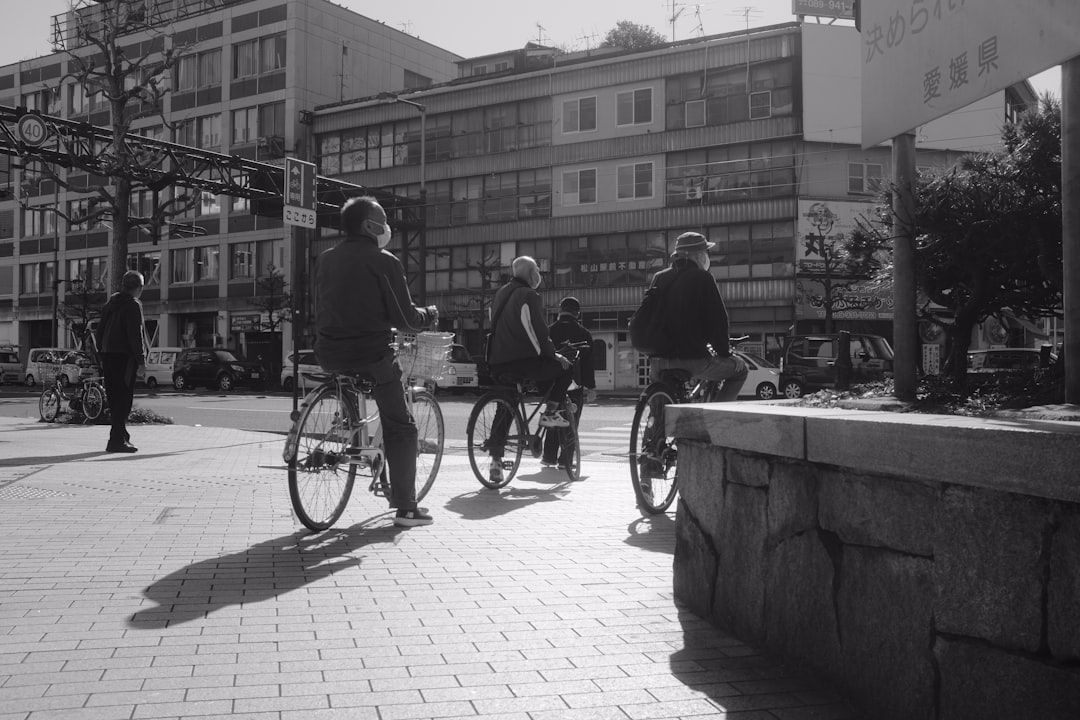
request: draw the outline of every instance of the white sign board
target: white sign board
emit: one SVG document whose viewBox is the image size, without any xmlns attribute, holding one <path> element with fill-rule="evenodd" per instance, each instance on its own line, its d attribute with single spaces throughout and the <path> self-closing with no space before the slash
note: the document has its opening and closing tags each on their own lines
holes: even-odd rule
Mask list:
<svg viewBox="0 0 1080 720">
<path fill-rule="evenodd" d="M 862 148 L 871 147 L 972 103 L 1080 54 L 1080 1 L 1069 0 L 861 0 Z"/>
<path fill-rule="evenodd" d="M 293 158 L 286 158 L 284 175 L 283 222 L 288 225 L 315 228 L 317 219 L 315 207 L 316 185 L 316 165 Z"/>
</svg>

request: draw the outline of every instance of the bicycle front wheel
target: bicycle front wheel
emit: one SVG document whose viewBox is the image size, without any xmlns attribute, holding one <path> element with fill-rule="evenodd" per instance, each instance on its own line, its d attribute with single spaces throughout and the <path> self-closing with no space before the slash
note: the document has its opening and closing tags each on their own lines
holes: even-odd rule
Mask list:
<svg viewBox="0 0 1080 720">
<path fill-rule="evenodd" d="M 313 531 L 322 531 L 331 527 L 343 513 L 352 491 L 357 467 L 349 461 L 348 452 L 356 419 L 355 407 L 339 396 L 333 383 L 319 388 L 300 412 L 294 429 L 295 449 L 288 463 L 289 488 L 293 509 L 301 523 Z"/>
<path fill-rule="evenodd" d="M 90 421 L 95 421 L 102 415 L 105 405 L 105 397 L 102 388 L 96 384 L 90 384 L 86 389 L 83 399 L 82 408 L 86 418 Z"/>
<path fill-rule="evenodd" d="M 445 438 L 444 420 L 440 405 L 434 396 L 429 391 L 412 391 L 412 415 L 418 431 L 418 449 L 415 480 L 416 498 L 418 502 L 426 496 L 431 488 L 441 465 L 444 450 Z"/>
<path fill-rule="evenodd" d="M 51 423 L 55 421 L 59 414 L 62 402 L 62 398 L 59 392 L 54 388 L 47 388 L 41 395 L 39 399 L 39 413 L 42 420 Z"/>
<path fill-rule="evenodd" d="M 518 470 L 522 456 L 530 440 L 520 413 L 515 405 L 504 394 L 493 392 L 482 395 L 472 410 L 467 425 L 467 446 L 470 463 L 474 474 L 483 486 L 492 489 L 498 489 L 509 483 Z"/>
<path fill-rule="evenodd" d="M 673 392 L 664 383 L 653 383 L 647 387 L 641 396 L 635 409 L 630 442 L 630 469 L 633 488 L 638 506 L 649 514 L 664 513 L 674 501 L 677 491 L 677 450 L 674 438 L 666 434 L 664 423 L 665 408 L 675 402 Z"/>
</svg>

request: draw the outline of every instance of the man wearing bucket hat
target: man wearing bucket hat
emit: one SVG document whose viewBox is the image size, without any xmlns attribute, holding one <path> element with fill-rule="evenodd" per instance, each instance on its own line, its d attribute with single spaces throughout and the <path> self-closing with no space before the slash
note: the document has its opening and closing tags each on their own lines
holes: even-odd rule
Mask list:
<svg viewBox="0 0 1080 720">
<path fill-rule="evenodd" d="M 670 344 L 650 359 L 650 378 L 658 381 L 663 370 L 679 368 L 690 372 L 693 377 L 722 383 L 716 400 L 723 401 L 735 400 L 747 376 L 747 367 L 741 359 L 731 353 L 729 339 L 729 316 L 715 280 L 708 270 L 710 266 L 709 250 L 716 245 L 697 232 L 685 232 L 676 239 L 671 266 L 655 275 L 650 286 L 663 290 L 666 298 L 665 315 Z"/>
</svg>

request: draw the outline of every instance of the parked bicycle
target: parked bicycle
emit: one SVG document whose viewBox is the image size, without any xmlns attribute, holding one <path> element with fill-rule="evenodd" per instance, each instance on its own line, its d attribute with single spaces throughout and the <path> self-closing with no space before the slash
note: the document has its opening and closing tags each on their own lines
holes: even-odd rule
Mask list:
<svg viewBox="0 0 1080 720">
<path fill-rule="evenodd" d="M 72 412 L 81 413 L 87 421 L 96 421 L 103 413 L 107 407 L 107 397 L 99 378 L 95 376 L 82 378 L 77 385 L 70 386 L 70 393 L 65 381 L 65 375 L 58 373 L 53 384 L 45 388 L 39 398 L 39 413 L 42 420 L 50 423 L 56 421 L 66 405 Z"/>
<path fill-rule="evenodd" d="M 519 377 L 493 378 L 500 385 L 480 396 L 471 412 L 467 425 L 467 448 L 471 467 L 479 482 L 489 489 L 498 489 L 508 484 L 517 473 L 523 455 L 527 451 L 535 458 L 541 457 L 547 432 L 559 432 L 559 458 L 563 458 L 563 468 L 572 482 L 580 479 L 581 457 L 576 418 L 576 407 L 568 397 L 558 408 L 569 420 L 569 427 L 549 428 L 538 426 L 535 433 L 532 429 L 533 421 L 547 405 L 548 395 L 539 397 L 534 383 Z M 575 364 L 581 351 L 588 343 L 568 343 L 557 350 Z M 530 410 L 526 397 L 535 393 L 538 398 Z M 494 465 L 502 469 L 501 477 L 492 475 L 491 469 Z"/>
<path fill-rule="evenodd" d="M 652 382 L 643 390 L 636 405 L 632 426 L 629 457 L 632 483 L 638 507 L 650 514 L 661 514 L 671 506 L 678 492 L 678 480 L 677 469 L 678 451 L 675 438 L 668 433 L 665 426 L 665 410 L 668 405 L 716 401 L 720 383 L 692 378 L 688 370 L 670 369 L 660 372 L 660 381 Z M 731 338 L 732 345 L 745 340 L 746 336 L 739 338 Z"/>
<path fill-rule="evenodd" d="M 295 514 L 305 526 L 314 531 L 327 530 L 340 518 L 350 498 L 358 469 L 371 478 L 367 490 L 379 497 L 389 497 L 390 490 L 378 411 L 371 396 L 375 384 L 370 376 L 337 373 L 313 374 L 304 377 L 320 382 L 305 398 L 292 417 L 293 424 L 287 437 L 283 457 L 288 468 L 290 497 Z M 407 406 L 418 428 L 418 449 L 416 473 L 416 500 L 421 501 L 431 489 L 441 464 L 445 440 L 445 426 L 441 408 L 433 395 L 421 387 L 414 387 L 406 381 L 404 390 Z M 437 362 L 439 344 L 425 342 L 426 332 L 416 339 L 399 344 L 399 361 L 414 346 L 422 354 L 434 355 Z M 412 366 L 411 375 L 402 375 L 421 382 L 425 373 L 438 372 Z M 450 344 L 440 337 L 443 359 Z M 427 367 L 442 367 L 433 361 Z"/>
</svg>

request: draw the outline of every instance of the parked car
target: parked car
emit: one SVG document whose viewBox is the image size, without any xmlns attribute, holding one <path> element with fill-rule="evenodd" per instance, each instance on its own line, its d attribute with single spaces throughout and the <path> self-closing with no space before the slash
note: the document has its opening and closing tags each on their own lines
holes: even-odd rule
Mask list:
<svg viewBox="0 0 1080 720">
<path fill-rule="evenodd" d="M 145 362 L 145 373 L 144 382 L 148 388 L 153 389 L 162 384 L 172 383 L 175 360 L 183 348 L 177 347 L 154 347 L 148 351 Z"/>
<path fill-rule="evenodd" d="M 323 369 L 319 366 L 313 350 L 300 350 L 299 354 L 298 375 L 299 381 L 298 385 L 302 393 L 318 385 L 318 381 L 310 379 L 305 375 L 315 373 L 324 373 Z M 295 353 L 290 353 L 281 371 L 280 380 L 281 387 L 287 392 L 292 392 L 294 383 L 293 368 Z"/>
<path fill-rule="evenodd" d="M 967 356 L 968 373 L 974 375 L 1006 375 L 1034 371 L 1052 366 L 1058 357 L 1047 348 L 1045 352 L 1036 348 L 993 348 L 969 351 Z"/>
<path fill-rule="evenodd" d="M 27 357 L 27 362 L 23 372 L 23 381 L 26 385 L 31 387 L 39 383 L 50 384 L 54 382 L 57 374 L 60 370 L 60 362 L 70 350 L 65 348 L 31 348 Z"/>
<path fill-rule="evenodd" d="M 70 351 L 61 357 L 60 370 L 63 376 L 63 384 L 68 385 L 75 385 L 85 378 L 101 375 L 100 367 L 95 364 L 94 360 L 88 353 L 81 351 Z"/>
<path fill-rule="evenodd" d="M 200 385 L 228 392 L 238 386 L 247 386 L 251 387 L 263 385 L 265 380 L 259 363 L 240 358 L 233 351 L 223 348 L 184 348 L 176 358 L 172 379 L 175 388 L 181 390 Z"/>
<path fill-rule="evenodd" d="M 777 397 L 780 384 L 780 371 L 775 365 L 757 355 L 740 351 L 734 351 L 733 354 L 741 358 L 748 368 L 748 375 L 740 390 L 739 397 L 754 397 L 758 399 L 771 399 Z"/>
<path fill-rule="evenodd" d="M 469 389 L 479 389 L 479 379 L 477 366 L 463 345 L 455 343 L 451 345 L 444 370 L 444 377 L 437 381 L 436 390 L 443 389 L 449 389 L 453 392 L 459 392 Z"/>
<path fill-rule="evenodd" d="M 14 346 L 2 346 L 0 349 L 0 384 L 16 384 L 22 382 L 23 378 L 23 366 L 19 358 L 18 348 Z"/>
<path fill-rule="evenodd" d="M 839 333 L 823 334 L 795 335 L 787 338 L 782 353 L 780 380 L 780 390 L 787 398 L 795 398 L 822 389 L 836 387 L 836 360 L 838 355 Z M 891 377 L 893 369 L 893 351 L 886 338 L 876 335 L 850 333 L 850 353 L 852 364 L 851 383 L 873 382 Z"/>
</svg>

